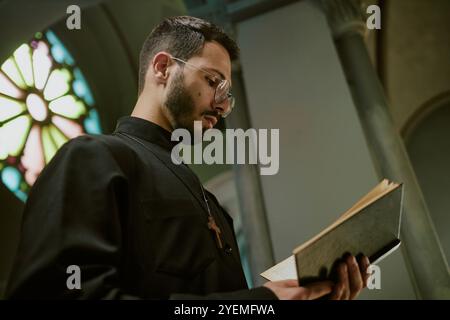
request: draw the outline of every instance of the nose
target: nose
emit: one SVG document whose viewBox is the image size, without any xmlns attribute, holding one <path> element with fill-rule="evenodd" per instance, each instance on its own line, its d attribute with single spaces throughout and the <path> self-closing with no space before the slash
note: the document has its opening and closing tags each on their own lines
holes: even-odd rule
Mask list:
<svg viewBox="0 0 450 320">
<path fill-rule="evenodd" d="M 215 111 L 221 116 L 223 116 L 227 112 L 230 107 L 230 103 L 229 103 L 228 99 L 225 99 L 224 101 L 220 103 L 216 103 L 214 99 L 212 105 L 212 106 Z"/>
<path fill-rule="evenodd" d="M 213 107 L 214 111 L 215 111 L 220 115 L 224 114 L 225 110 L 224 109 L 223 104 L 217 104 L 217 103 L 213 101 Z"/>
</svg>

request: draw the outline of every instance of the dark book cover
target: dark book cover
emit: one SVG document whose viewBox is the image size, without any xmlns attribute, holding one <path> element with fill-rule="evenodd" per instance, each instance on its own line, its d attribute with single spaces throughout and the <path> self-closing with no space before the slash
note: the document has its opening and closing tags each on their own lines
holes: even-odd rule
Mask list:
<svg viewBox="0 0 450 320">
<path fill-rule="evenodd" d="M 371 264 L 375 264 L 395 250 L 400 246 L 400 231 L 403 194 L 403 184 L 390 183 L 387 179 L 383 181 L 362 198 L 358 202 L 336 221 L 313 238 L 295 249 L 292 256 L 260 274 L 265 278 L 272 281 L 297 278 L 302 286 L 309 282 L 333 278 L 334 264 L 347 253 L 357 256 L 364 253 L 369 259 Z"/>
</svg>

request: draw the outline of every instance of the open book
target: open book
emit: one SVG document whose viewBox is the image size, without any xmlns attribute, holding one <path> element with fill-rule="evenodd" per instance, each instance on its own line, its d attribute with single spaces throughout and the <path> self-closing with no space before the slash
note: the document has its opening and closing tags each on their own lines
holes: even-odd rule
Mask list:
<svg viewBox="0 0 450 320">
<path fill-rule="evenodd" d="M 375 264 L 399 247 L 400 243 L 400 231 L 403 191 L 403 185 L 391 182 L 385 179 L 357 202 L 331 225 L 311 239 L 293 250 L 293 255 L 260 274 L 265 278 L 272 281 L 291 279 L 298 279 L 301 284 L 313 281 L 323 280 L 330 277 L 330 273 L 333 269 L 333 264 L 346 253 L 354 255 L 365 254 L 369 259 L 371 264 Z"/>
</svg>

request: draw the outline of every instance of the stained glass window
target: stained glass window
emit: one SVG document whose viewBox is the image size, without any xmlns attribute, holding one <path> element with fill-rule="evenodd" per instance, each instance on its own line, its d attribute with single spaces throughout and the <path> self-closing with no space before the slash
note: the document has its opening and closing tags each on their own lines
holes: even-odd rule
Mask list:
<svg viewBox="0 0 450 320">
<path fill-rule="evenodd" d="M 85 133 L 96 134 L 101 132 L 99 117 L 95 107 L 95 102 L 86 80 L 69 52 L 53 31 L 49 30 L 43 33 L 38 32 L 30 42 L 20 45 L 9 58 L 0 65 L 0 177 L 3 184 L 21 200 L 25 202 L 29 190 L 44 167 L 52 158 L 58 149 L 67 141 Z"/>
</svg>

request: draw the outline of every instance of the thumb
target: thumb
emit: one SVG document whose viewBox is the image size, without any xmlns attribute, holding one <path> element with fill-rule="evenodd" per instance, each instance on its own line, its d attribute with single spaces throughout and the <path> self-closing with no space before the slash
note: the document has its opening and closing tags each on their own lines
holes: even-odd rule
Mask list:
<svg viewBox="0 0 450 320">
<path fill-rule="evenodd" d="M 334 284 L 332 281 L 320 281 L 322 282 L 317 282 L 309 284 L 305 286 L 309 291 L 309 299 L 313 300 L 321 297 L 332 292 Z"/>
<path fill-rule="evenodd" d="M 297 279 L 289 279 L 287 280 L 283 280 L 279 282 L 282 285 L 286 287 L 298 287 L 299 285 L 299 283 Z"/>
</svg>

